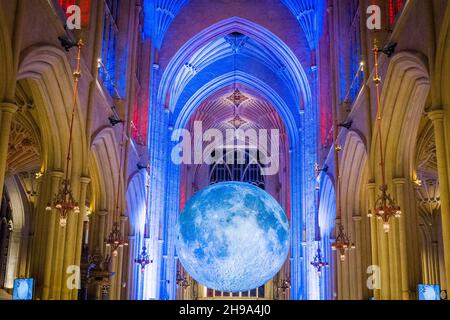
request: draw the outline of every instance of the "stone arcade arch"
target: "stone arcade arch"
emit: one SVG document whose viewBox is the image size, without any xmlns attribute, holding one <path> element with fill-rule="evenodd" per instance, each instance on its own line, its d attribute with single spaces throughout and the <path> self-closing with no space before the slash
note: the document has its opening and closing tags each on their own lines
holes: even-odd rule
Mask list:
<svg viewBox="0 0 450 320">
<path fill-rule="evenodd" d="M 366 270 L 370 264 L 370 233 L 369 222 L 366 217 L 367 210 L 365 201 L 366 197 L 366 187 L 364 183 L 367 179 L 367 156 L 366 147 L 360 135 L 354 131 L 349 131 L 346 136 L 341 159 L 341 192 L 342 214 L 340 221 L 356 246 L 355 250 L 349 251 L 348 257 L 344 263 L 336 262 L 336 277 L 339 284 L 337 291 L 339 299 L 346 299 L 354 300 L 367 299 L 369 295 L 366 284 Z"/>
<path fill-rule="evenodd" d="M 127 187 L 125 182 L 118 171 L 120 167 L 121 156 L 117 147 L 121 138 L 117 138 L 113 128 L 109 127 L 100 127 L 93 135 L 91 148 L 92 152 L 90 158 L 90 172 L 94 204 L 93 209 L 93 218 L 90 219 L 90 229 L 98 231 L 89 237 L 89 245 L 91 252 L 98 252 L 104 256 L 111 255 L 110 251 L 105 247 L 105 240 L 114 222 L 119 222 L 122 234 L 129 223 L 126 223 L 127 216 L 117 216 L 124 212 L 130 213 L 130 210 L 126 210 L 124 202 L 125 199 L 119 199 L 119 212 L 116 212 L 117 196 L 124 194 L 123 190 Z M 122 260 L 129 256 L 128 252 L 128 248 L 123 247 L 118 251 L 118 255 L 111 258 L 111 270 L 115 273 L 111 280 L 111 287 L 109 291 L 109 298 L 114 300 L 120 299 L 122 287 Z M 118 183 L 120 183 L 118 193 Z"/>
<path fill-rule="evenodd" d="M 306 131 L 311 130 L 305 127 L 304 120 L 313 125 L 316 114 L 313 109 L 309 82 L 297 58 L 285 44 L 269 31 L 249 21 L 239 18 L 230 18 L 214 25 L 201 32 L 180 49 L 168 65 L 161 78 L 158 90 L 154 89 L 154 110 L 150 110 L 150 119 L 160 119 L 158 123 L 150 124 L 149 137 L 150 162 L 152 163 L 151 181 L 152 191 L 157 188 L 162 191 L 152 193 L 150 204 L 151 219 L 164 230 L 162 252 L 158 253 L 162 265 L 159 271 L 161 287 L 158 296 L 162 299 L 173 299 L 176 286 L 175 277 L 175 254 L 173 245 L 174 237 L 173 230 L 179 210 L 179 202 L 173 200 L 179 198 L 180 178 L 180 168 L 172 164 L 168 155 L 174 144 L 168 140 L 165 146 L 150 140 L 155 136 L 169 138 L 172 130 L 182 129 L 201 102 L 218 90 L 236 83 L 254 89 L 276 108 L 286 127 L 290 149 L 290 192 L 292 220 L 292 243 L 301 243 L 302 223 L 306 215 L 309 223 L 314 223 L 311 219 L 315 216 L 311 209 L 310 199 L 302 189 L 303 181 L 308 181 L 307 174 L 314 176 L 315 150 L 314 138 L 308 139 L 300 134 L 300 128 Z M 287 91 L 284 83 L 274 76 L 269 83 L 267 76 L 272 71 L 264 71 L 260 67 L 248 72 L 237 70 L 233 72 L 219 68 L 207 77 L 200 71 L 194 80 L 190 80 L 181 93 L 174 99 L 169 98 L 175 75 L 183 68 L 185 59 L 217 37 L 226 35 L 232 32 L 238 32 L 249 36 L 266 45 L 286 65 L 286 73 L 297 89 L 292 94 Z M 298 246 L 292 246 L 291 294 L 293 299 L 306 298 L 307 292 L 306 278 L 306 273 L 316 277 L 301 261 L 307 261 L 313 252 Z M 301 172 L 306 160 L 311 170 Z M 153 233 L 160 232 L 154 228 Z"/>
<path fill-rule="evenodd" d="M 72 92 L 72 72 L 65 53 L 58 48 L 50 46 L 29 47 L 23 51 L 18 73 L 17 80 L 22 81 L 26 80 L 30 86 L 37 111 L 35 120 L 41 133 L 42 163 L 41 167 L 44 174 L 40 196 L 36 207 L 35 232 L 32 245 L 32 260 L 30 264 L 30 275 L 36 278 L 37 289 L 35 294 L 43 299 L 56 298 L 63 298 L 68 299 L 76 296 L 76 292 L 71 292 L 65 285 L 65 271 L 69 265 L 79 264 L 81 253 L 81 243 L 83 222 L 85 213 L 85 207 L 81 205 L 81 213 L 77 215 L 73 214 L 69 215 L 68 226 L 64 229 L 60 229 L 57 221 L 56 212 L 49 213 L 45 211 L 46 204 L 57 191 L 65 163 L 65 155 L 67 151 L 68 135 L 72 101 L 71 95 L 66 92 Z M 83 158 L 86 152 L 84 129 L 80 113 L 80 105 L 78 104 L 74 127 L 74 141 L 70 174 L 74 195 L 80 203 L 84 203 L 87 185 L 90 180 L 84 177 L 86 168 L 82 168 Z"/>
<path fill-rule="evenodd" d="M 154 258 L 154 253 L 158 248 L 151 245 L 155 243 L 152 238 L 146 238 L 145 229 L 147 222 L 149 222 L 148 231 L 151 227 L 152 221 L 147 221 L 146 201 L 147 201 L 147 188 L 141 187 L 147 185 L 148 175 L 146 170 L 141 170 L 132 174 L 128 184 L 127 195 L 127 209 L 130 221 L 130 235 L 128 248 L 132 258 L 130 261 L 128 269 L 129 279 L 134 279 L 134 281 L 128 284 L 129 296 L 138 300 L 147 300 L 152 298 L 155 294 L 152 284 L 157 280 L 156 273 L 157 270 L 154 263 L 147 265 L 143 273 L 140 267 L 134 262 L 134 258 L 140 254 L 143 246 L 145 246 L 150 256 L 151 262 Z"/>
<path fill-rule="evenodd" d="M 382 128 L 386 168 L 386 177 L 390 192 L 402 209 L 403 213 L 399 220 L 391 222 L 392 232 L 385 236 L 380 224 L 374 219 L 371 223 L 372 252 L 377 252 L 377 261 L 372 262 L 380 265 L 382 286 L 380 292 L 382 299 L 411 299 L 420 275 L 418 255 L 417 222 L 417 215 L 414 198 L 413 180 L 414 166 L 414 155 L 419 125 L 430 89 L 429 75 L 426 61 L 420 53 L 403 51 L 394 55 L 389 62 L 386 77 L 383 82 L 381 101 L 383 116 Z M 371 154 L 370 165 L 373 172 L 378 172 L 379 155 L 378 146 L 378 135 L 374 135 L 371 145 Z M 369 183 L 369 202 L 370 208 L 374 207 L 374 202 L 377 195 L 380 177 L 378 174 L 372 181 L 377 183 Z"/>
<path fill-rule="evenodd" d="M 335 255 L 331 249 L 331 244 L 334 238 L 334 234 L 336 214 L 336 195 L 333 177 L 328 174 L 322 173 L 320 177 L 320 189 L 319 212 L 318 222 L 320 229 L 321 243 L 319 243 L 325 261 L 330 265 L 325 269 L 321 280 L 324 285 L 322 286 L 323 290 L 321 293 L 321 299 L 333 300 L 335 298 L 336 288 L 336 273 L 335 275 L 336 263 Z"/>
</svg>

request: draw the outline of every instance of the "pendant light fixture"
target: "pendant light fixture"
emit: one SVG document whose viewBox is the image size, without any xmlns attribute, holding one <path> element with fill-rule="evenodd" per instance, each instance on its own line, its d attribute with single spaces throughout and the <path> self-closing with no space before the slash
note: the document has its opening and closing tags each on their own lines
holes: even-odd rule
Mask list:
<svg viewBox="0 0 450 320">
<path fill-rule="evenodd" d="M 113 213 L 113 223 L 112 230 L 109 235 L 105 242 L 106 246 L 110 248 L 113 256 L 116 257 L 118 254 L 118 249 L 124 246 L 128 246 L 128 243 L 122 234 L 120 230 L 120 225 L 118 220 L 119 216 L 119 211 L 120 186 L 123 174 L 122 170 L 123 166 L 124 156 L 125 132 L 126 123 L 122 123 L 122 137 L 120 147 L 120 163 L 118 173 L 118 177 L 116 199 L 116 204 L 115 209 Z"/>
<path fill-rule="evenodd" d="M 316 270 L 318 275 L 321 275 L 322 271 L 322 270 L 324 267 L 328 267 L 328 262 L 326 262 L 322 256 L 320 246 L 320 244 L 317 249 L 317 251 L 313 261 L 312 260 L 311 264 Z"/>
<path fill-rule="evenodd" d="M 382 183 L 379 189 L 381 192 L 376 199 L 375 208 L 375 213 L 374 215 L 370 209 L 367 216 L 370 218 L 375 217 L 383 222 L 383 229 L 385 233 L 388 233 L 390 229 L 390 218 L 400 218 L 402 214 L 400 207 L 395 202 L 389 193 L 386 181 L 385 168 L 385 163 L 382 134 L 382 113 L 380 95 L 380 87 L 381 79 L 379 73 L 379 49 L 375 38 L 373 51 L 374 53 L 375 74 L 373 80 L 375 84 L 376 88 L 377 118 L 377 127 L 379 143 L 380 161 L 379 165 L 381 173 Z"/>
<path fill-rule="evenodd" d="M 320 276 L 323 268 L 328 266 L 328 262 L 326 262 L 322 256 L 320 247 L 321 245 L 321 234 L 319 222 L 319 216 L 320 194 L 320 171 L 326 171 L 326 169 L 319 169 L 319 164 L 317 163 L 315 164 L 316 180 L 316 185 L 315 189 L 316 203 L 316 241 L 318 245 L 315 257 L 313 259 L 310 263 L 316 270 L 317 274 Z"/>
<path fill-rule="evenodd" d="M 145 272 L 145 267 L 151 263 L 153 263 L 153 260 L 150 260 L 150 257 L 147 251 L 145 244 L 144 245 L 141 252 L 135 260 L 135 264 L 136 262 L 141 268 L 141 272 Z M 149 198 L 150 180 L 150 162 L 147 166 L 147 173 L 146 192 L 147 190 L 146 199 L 146 210 L 145 221 L 146 219 L 144 230 L 144 239 L 148 239 L 148 214 L 149 216 L 148 209 Z"/>
<path fill-rule="evenodd" d="M 84 45 L 82 40 L 80 39 L 76 45 L 78 49 L 77 54 L 77 64 L 76 69 L 73 73 L 73 80 L 74 82 L 73 87 L 71 120 L 69 130 L 69 136 L 68 149 L 66 159 L 65 175 L 58 192 L 54 197 L 53 201 L 47 204 L 46 209 L 48 211 L 56 210 L 59 214 L 60 217 L 59 222 L 61 227 L 65 227 L 67 224 L 68 214 L 72 211 L 77 214 L 80 213 L 80 209 L 79 204 L 75 200 L 72 193 L 71 183 L 69 177 L 69 172 L 73 140 L 73 131 L 75 115 L 76 111 L 79 82 L 81 75 L 81 49 Z"/>
<path fill-rule="evenodd" d="M 351 242 L 349 235 L 345 231 L 344 226 L 341 221 L 342 217 L 341 185 L 340 160 L 340 153 L 342 149 L 338 141 L 338 111 L 333 108 L 334 128 L 333 140 L 335 156 L 335 168 L 336 182 L 335 186 L 336 198 L 336 204 L 337 210 L 336 215 L 336 219 L 339 223 L 335 226 L 338 228 L 336 237 L 334 242 L 331 247 L 333 251 L 339 251 L 340 259 L 341 263 L 345 261 L 347 251 L 355 249 L 355 244 Z"/>
</svg>

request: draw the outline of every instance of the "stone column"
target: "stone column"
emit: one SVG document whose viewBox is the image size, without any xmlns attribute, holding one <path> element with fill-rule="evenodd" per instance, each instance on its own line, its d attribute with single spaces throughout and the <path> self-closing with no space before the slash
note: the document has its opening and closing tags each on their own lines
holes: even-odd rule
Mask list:
<svg viewBox="0 0 450 320">
<path fill-rule="evenodd" d="M 121 247 L 123 248 L 119 248 L 119 253 L 117 259 L 117 264 L 116 283 L 117 283 L 115 296 L 117 300 L 121 300 L 122 282 L 123 263 L 124 261 L 124 253 L 126 252 L 125 247 Z M 128 216 L 121 216 L 120 219 L 120 231 L 123 237 L 125 238 L 125 224 L 128 220 Z"/>
<path fill-rule="evenodd" d="M 19 265 L 19 260 L 20 248 L 22 237 L 22 230 L 13 230 L 10 234 L 8 253 L 7 262 L 8 260 L 5 276 L 5 283 L 4 287 L 9 289 L 13 289 L 14 279 L 18 277 Z"/>
<path fill-rule="evenodd" d="M 86 195 L 88 184 L 91 182 L 89 177 L 80 177 L 81 186 L 79 204 L 80 208 L 80 212 L 78 215 L 77 229 L 76 244 L 74 261 L 74 265 L 80 266 L 83 238 L 83 229 L 84 223 L 86 216 L 86 205 L 85 207 L 86 199 Z M 71 296 L 73 300 L 78 300 L 78 290 L 72 290 Z"/>
<path fill-rule="evenodd" d="M 105 237 L 106 239 L 105 232 L 105 227 L 106 217 L 108 213 L 108 211 L 104 210 L 102 210 L 96 213 L 97 217 L 96 216 L 96 221 L 98 221 L 96 224 L 96 229 L 98 229 L 94 231 L 98 233 L 98 244 L 97 242 L 98 249 L 101 255 L 104 256 L 105 254 L 104 250 L 105 246 Z"/>
<path fill-rule="evenodd" d="M 134 258 L 135 260 L 136 256 L 136 236 L 132 235 L 128 236 L 128 244 L 130 256 L 129 259 L 128 277 L 127 284 L 127 289 L 128 295 L 127 299 L 132 300 L 137 300 L 136 287 L 136 278 L 135 271 L 136 271 Z"/>
<path fill-rule="evenodd" d="M 54 195 L 52 185 L 52 171 L 47 171 L 42 178 L 39 179 L 41 184 L 39 197 L 37 203 L 36 208 L 31 216 L 33 221 L 31 228 L 32 232 L 31 239 L 32 241 L 30 245 L 31 250 L 29 250 L 30 257 L 29 261 L 30 265 L 29 267 L 30 275 L 35 278 L 36 288 L 36 296 L 40 298 L 42 297 L 42 293 L 45 270 L 45 265 L 46 247 L 48 235 L 48 224 L 50 214 L 45 210 L 48 203 L 53 200 Z"/>
<path fill-rule="evenodd" d="M 62 279 L 61 288 L 61 296 L 63 300 L 72 300 L 72 289 L 68 287 L 67 282 L 68 277 L 72 274 L 67 273 L 68 267 L 75 265 L 75 254 L 77 249 L 78 239 L 78 221 L 81 214 L 77 214 L 72 210 L 68 213 L 67 225 L 64 229 L 65 233 L 65 238 L 63 252 L 64 257 L 62 262 L 62 267 L 57 270 L 61 272 L 60 278 Z M 81 198 L 81 189 L 83 184 L 81 183 L 82 177 L 73 173 L 71 175 L 71 185 L 75 200 L 79 203 L 80 208 L 84 213 L 85 201 L 86 200 Z M 80 244 L 81 246 L 82 231 L 80 235 Z M 87 187 L 85 183 L 83 187 Z"/>
<path fill-rule="evenodd" d="M 356 273 L 357 277 L 356 288 L 356 299 L 363 299 L 362 286 L 366 284 L 362 281 L 362 256 L 361 252 L 362 252 L 361 248 L 362 244 L 361 238 L 361 223 L 362 217 L 359 215 L 355 215 L 352 217 L 354 224 L 354 233 L 355 241 L 356 249 L 355 247 L 356 263 L 356 268 L 357 272 Z"/>
<path fill-rule="evenodd" d="M 438 249 L 438 243 L 436 240 L 432 240 L 431 247 L 431 254 L 430 254 L 432 258 L 432 282 L 437 284 L 440 282 L 439 279 L 439 263 L 438 258 L 439 260 Z"/>
<path fill-rule="evenodd" d="M 345 296 L 344 287 L 345 286 L 343 276 L 343 264 L 340 258 L 340 253 L 338 249 L 335 252 L 336 269 L 336 273 L 337 289 L 336 287 L 337 295 L 337 299 L 340 300 L 345 300 Z M 334 231 L 335 229 L 334 239 L 336 239 L 338 235 L 339 229 L 339 223 L 340 225 L 342 219 L 338 218 L 335 220 L 335 224 Z"/>
<path fill-rule="evenodd" d="M 404 178 L 398 178 L 393 180 L 394 184 L 395 184 L 398 204 L 403 211 L 402 216 L 399 221 L 399 241 L 400 257 L 401 297 L 404 300 L 409 300 L 408 267 L 407 247 L 406 243 L 407 239 L 406 234 L 406 223 L 404 215 L 406 214 L 405 211 L 406 207 L 405 198 L 405 187 L 407 180 Z"/>
<path fill-rule="evenodd" d="M 444 110 L 435 110 L 427 113 L 433 124 L 435 136 L 436 150 L 438 169 L 439 183 L 441 202 L 442 235 L 443 243 L 444 260 L 446 280 L 446 289 L 450 290 L 450 205 L 449 174 L 446 152 L 447 154 L 447 146 L 445 137 L 444 118 Z"/>
<path fill-rule="evenodd" d="M 54 252 L 55 236 L 55 230 L 59 225 L 58 218 L 59 211 L 52 209 L 48 214 L 48 229 L 46 247 L 45 253 L 44 270 L 44 277 L 43 286 L 42 299 L 46 300 L 49 299 L 50 294 L 51 276 L 53 269 L 54 265 L 53 256 Z M 51 179 L 51 186 L 50 186 L 52 198 L 48 201 L 53 201 L 53 195 L 57 194 L 61 179 L 64 174 L 60 171 L 54 171 L 50 173 Z"/>
<path fill-rule="evenodd" d="M 377 222 L 375 218 L 371 218 L 369 222 L 370 224 L 371 249 L 372 261 L 372 265 L 376 266 L 380 266 L 378 254 L 378 249 Z M 368 189 L 368 201 L 369 211 L 370 209 L 374 215 L 376 193 L 376 183 L 368 183 L 367 187 Z M 381 294 L 380 289 L 374 287 L 373 294 L 375 299 L 378 300 L 381 298 Z"/>
<path fill-rule="evenodd" d="M 3 193 L 4 181 L 6 169 L 6 164 L 8 153 L 8 148 L 11 126 L 12 119 L 14 115 L 18 108 L 16 104 L 5 102 L 0 103 L 0 127 L 1 131 L 0 136 L 0 198 Z"/>
</svg>

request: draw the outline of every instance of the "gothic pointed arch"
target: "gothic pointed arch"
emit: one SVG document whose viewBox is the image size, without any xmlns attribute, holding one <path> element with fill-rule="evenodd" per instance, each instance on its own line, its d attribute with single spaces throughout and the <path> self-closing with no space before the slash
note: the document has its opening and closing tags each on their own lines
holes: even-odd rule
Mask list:
<svg viewBox="0 0 450 320">
<path fill-rule="evenodd" d="M 66 55 L 61 49 L 48 45 L 46 46 L 33 46 L 24 50 L 22 55 L 17 78 L 19 80 L 25 80 L 29 82 L 37 108 L 37 122 L 41 130 L 44 143 L 42 149 L 46 151 L 44 167 L 52 169 L 63 169 L 65 162 L 64 154 L 66 153 L 69 136 L 69 129 L 72 103 L 73 79 L 71 66 Z M 73 144 L 72 160 L 72 175 L 76 172 L 80 175 L 87 169 L 81 167 L 82 161 L 87 151 L 86 140 L 82 138 L 84 135 L 85 127 L 81 125 L 83 121 L 79 98 L 77 101 L 77 108 L 74 125 L 73 139 L 77 142 Z"/>
<path fill-rule="evenodd" d="M 271 80 L 276 81 L 283 81 L 291 84 L 290 89 L 293 99 L 293 103 L 297 110 L 310 105 L 311 101 L 311 93 L 306 74 L 297 57 L 288 46 L 270 31 L 250 21 L 240 18 L 229 18 L 203 30 L 183 45 L 171 59 L 162 76 L 158 92 L 157 101 L 159 105 L 164 105 L 167 109 L 172 110 L 184 88 L 199 76 L 204 69 L 218 61 L 223 61 L 229 65 L 225 72 L 233 71 L 233 58 L 234 53 L 240 50 L 245 57 L 262 62 L 267 61 L 266 65 L 271 68 L 274 75 Z M 238 43 L 234 38 L 227 41 L 227 37 L 233 33 L 243 35 Z M 264 76 L 264 72 L 260 71 L 257 76 Z M 271 58 L 271 53 L 275 57 L 276 61 Z M 250 42 L 244 45 L 242 41 Z M 214 76 L 219 76 L 223 71 Z"/>
</svg>

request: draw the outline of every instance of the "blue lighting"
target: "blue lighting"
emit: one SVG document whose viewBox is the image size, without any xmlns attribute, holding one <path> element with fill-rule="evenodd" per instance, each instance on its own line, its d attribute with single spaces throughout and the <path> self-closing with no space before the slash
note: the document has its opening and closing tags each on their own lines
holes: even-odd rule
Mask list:
<svg viewBox="0 0 450 320">
<path fill-rule="evenodd" d="M 190 0 L 174 0 L 170 1 L 164 0 L 144 0 L 144 15 L 145 19 L 144 30 L 144 39 L 152 38 L 157 49 L 161 47 L 164 37 L 174 19 L 180 11 Z"/>
<path fill-rule="evenodd" d="M 115 19 L 105 14 L 101 56 L 101 65 L 99 70 L 99 74 L 104 86 L 112 98 L 123 98 L 125 94 L 126 80 L 125 73 L 126 63 L 126 59 L 128 52 L 128 47 L 118 48 L 118 34 L 116 28 Z"/>
<path fill-rule="evenodd" d="M 314 166 L 317 161 L 318 109 L 316 96 L 317 90 L 316 74 L 309 69 L 305 71 L 298 58 L 284 42 L 268 30 L 250 21 L 236 17 L 231 17 L 207 28 L 196 35 L 181 47 L 164 68 L 160 69 L 152 84 L 149 113 L 149 160 L 151 164 L 150 181 L 149 221 L 155 224 L 151 227 L 148 248 L 152 248 L 154 265 L 139 276 L 140 298 L 176 299 L 176 274 L 178 259 L 175 250 L 175 235 L 173 231 L 180 211 L 181 168 L 170 161 L 170 151 L 174 146 L 170 139 L 170 130 L 183 129 L 201 103 L 224 88 L 235 85 L 255 91 L 275 108 L 285 125 L 289 144 L 289 182 L 291 230 L 291 252 L 290 269 L 291 299 L 301 299 L 322 298 L 325 294 L 313 268 L 308 268 L 319 244 L 327 256 L 327 243 L 317 243 L 314 232 L 318 223 L 315 196 L 316 181 Z M 152 38 L 152 46 L 161 50 L 166 32 L 188 1 L 184 0 L 174 1 L 144 0 L 144 39 Z M 323 14 L 315 14 L 324 10 L 323 0 L 284 0 L 284 4 L 293 12 L 300 24 L 299 33 L 303 28 L 310 50 L 316 50 L 323 22 Z M 229 35 L 235 33 L 237 29 L 247 43 L 237 52 L 229 42 Z M 294 13 L 308 11 L 308 18 Z M 138 241 L 141 247 L 143 242 L 140 237 Z M 314 21 L 309 26 L 307 21 Z"/>
</svg>

